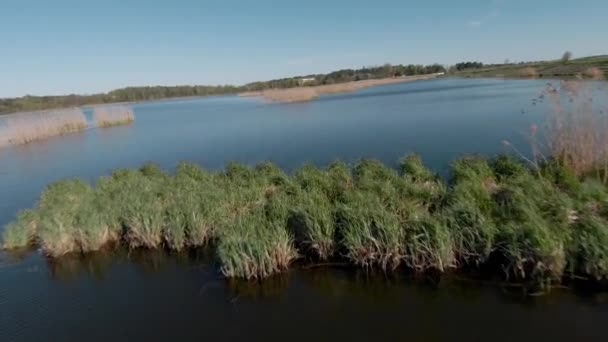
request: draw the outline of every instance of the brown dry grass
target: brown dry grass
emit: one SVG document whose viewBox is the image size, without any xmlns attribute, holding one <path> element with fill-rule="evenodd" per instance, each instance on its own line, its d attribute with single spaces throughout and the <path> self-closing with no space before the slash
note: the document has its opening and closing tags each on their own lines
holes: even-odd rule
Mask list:
<svg viewBox="0 0 608 342">
<path fill-rule="evenodd" d="M 20 144 L 24 144 L 48 138 L 54 136 L 66 134 L 86 129 L 87 125 L 87 121 L 85 115 L 80 109 L 74 108 L 66 109 L 12 114 L 0 117 L 0 146 Z"/>
<path fill-rule="evenodd" d="M 275 89 L 266 90 L 262 92 L 262 96 L 267 100 L 273 102 L 282 102 L 286 103 L 308 101 L 312 100 L 318 97 L 319 93 L 312 87 L 303 87 L 299 88 Z"/>
<path fill-rule="evenodd" d="M 548 119 L 546 136 L 547 146 L 552 156 L 562 165 L 570 169 L 580 176 L 594 172 L 604 183 L 608 183 L 608 117 L 594 111 L 593 102 L 592 85 L 578 80 L 560 82 L 559 88 L 549 84 L 543 94 L 551 99 L 552 109 Z"/>
<path fill-rule="evenodd" d="M 108 107 L 95 107 L 93 114 L 93 120 L 98 127 L 109 127 L 113 126 L 129 124 L 133 122 L 135 118 L 134 114 L 131 108 L 124 106 L 110 106 Z"/>
<path fill-rule="evenodd" d="M 380 85 L 405 82 L 436 78 L 440 74 L 431 74 L 425 75 L 377 79 L 358 81 L 327 85 L 304 87 L 299 87 L 283 89 L 272 89 L 256 92 L 247 92 L 238 95 L 243 96 L 261 96 L 265 99 L 272 102 L 282 102 L 287 103 L 307 101 L 313 100 L 323 94 L 328 94 L 349 92 L 369 87 Z"/>
<path fill-rule="evenodd" d="M 538 73 L 536 69 L 532 67 L 527 67 L 520 70 L 519 73 L 521 77 L 526 77 L 533 78 L 538 76 Z"/>
<path fill-rule="evenodd" d="M 603 79 L 604 77 L 603 71 L 600 69 L 596 67 L 589 67 L 585 72 L 585 76 L 592 79 L 597 80 Z"/>
</svg>

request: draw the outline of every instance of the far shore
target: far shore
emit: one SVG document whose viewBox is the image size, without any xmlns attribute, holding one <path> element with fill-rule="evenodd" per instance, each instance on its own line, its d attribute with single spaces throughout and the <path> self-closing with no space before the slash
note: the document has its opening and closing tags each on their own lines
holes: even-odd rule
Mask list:
<svg viewBox="0 0 608 342">
<path fill-rule="evenodd" d="M 309 101 L 317 98 L 323 94 L 328 94 L 349 92 L 369 87 L 381 85 L 431 79 L 443 75 L 443 73 L 412 76 L 395 77 L 378 79 L 373 79 L 326 85 L 310 86 L 305 86 L 281 89 L 270 89 L 259 91 L 244 92 L 237 95 L 243 97 L 262 97 L 266 100 L 272 102 L 278 102 L 287 103 Z"/>
</svg>

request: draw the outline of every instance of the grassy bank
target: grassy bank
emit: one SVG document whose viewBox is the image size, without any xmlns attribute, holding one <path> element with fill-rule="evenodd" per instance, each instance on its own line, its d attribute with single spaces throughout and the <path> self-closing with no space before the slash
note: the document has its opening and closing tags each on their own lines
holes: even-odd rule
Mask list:
<svg viewBox="0 0 608 342">
<path fill-rule="evenodd" d="M 99 179 L 95 188 L 80 180 L 66 180 L 47 186 L 35 208 L 23 211 L 4 229 L 3 246 L 8 249 L 37 246 L 49 257 L 58 257 L 70 253 L 84 253 L 117 243 L 134 248 L 164 248 L 176 250 L 207 245 L 213 246 L 222 271 L 228 277 L 261 278 L 284 271 L 296 258 L 312 262 L 339 259 L 361 267 L 393 271 L 404 268 L 417 272 L 478 268 L 490 269 L 509 278 L 553 283 L 574 275 L 602 281 L 608 277 L 608 192 L 605 185 L 593 178 L 578 177 L 556 163 L 548 162 L 534 170 L 512 157 L 501 156 L 490 160 L 477 157 L 462 158 L 453 164 L 450 182 L 444 182 L 423 166 L 419 158 L 413 155 L 402 158 L 398 171 L 373 160 L 363 160 L 350 167 L 337 161 L 322 170 L 306 164 L 289 176 L 269 162 L 252 168 L 232 163 L 223 172 L 210 172 L 188 163 L 181 163 L 173 176 L 148 163 L 138 170 L 116 170 L 110 176 Z"/>
<path fill-rule="evenodd" d="M 239 96 L 260 96 L 269 101 L 274 102 L 283 102 L 287 103 L 294 102 L 310 101 L 318 97 L 323 94 L 328 94 L 349 92 L 369 87 L 387 84 L 398 83 L 435 78 L 440 74 L 430 74 L 426 75 L 395 77 L 365 80 L 324 85 L 304 86 L 299 86 L 290 88 L 278 89 L 269 89 L 260 91 L 240 93 Z"/>
<path fill-rule="evenodd" d="M 452 75 L 464 77 L 493 77 L 516 78 L 552 78 L 565 79 L 579 77 L 590 79 L 603 79 L 605 75 L 608 75 L 608 56 L 593 56 L 564 61 L 565 60 L 544 61 L 515 64 L 503 64 L 480 67 L 481 68 L 468 68 L 463 70 L 451 72 Z"/>
</svg>

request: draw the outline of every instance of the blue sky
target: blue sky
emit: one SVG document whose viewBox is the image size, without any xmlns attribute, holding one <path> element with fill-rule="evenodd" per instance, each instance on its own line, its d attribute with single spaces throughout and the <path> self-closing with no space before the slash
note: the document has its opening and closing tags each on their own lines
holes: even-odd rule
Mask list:
<svg viewBox="0 0 608 342">
<path fill-rule="evenodd" d="M 391 63 L 449 64 L 465 60 L 494 62 L 557 58 L 567 49 L 577 56 L 608 53 L 608 19 L 608 0 L 473 0 L 375 1 L 309 0 L 305 1 L 161 0 L 138 1 L 134 0 L 0 0 L 0 97 L 74 93 L 93 93 L 130 85 L 235 84 L 301 74 L 324 72 L 344 68 Z"/>
</svg>

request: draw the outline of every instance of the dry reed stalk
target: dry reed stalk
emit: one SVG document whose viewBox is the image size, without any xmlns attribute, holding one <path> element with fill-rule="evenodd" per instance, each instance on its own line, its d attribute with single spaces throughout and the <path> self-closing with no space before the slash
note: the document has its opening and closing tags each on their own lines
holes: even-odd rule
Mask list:
<svg viewBox="0 0 608 342">
<path fill-rule="evenodd" d="M 569 168 L 579 176 L 594 172 L 604 183 L 608 182 L 608 117 L 594 111 L 591 85 L 578 80 L 572 81 L 562 81 L 558 89 L 549 84 L 544 92 L 551 99 L 552 109 L 548 118 L 546 136 L 547 146 L 552 156 L 564 166 Z"/>
<path fill-rule="evenodd" d="M 265 90 L 262 94 L 264 98 L 269 101 L 276 102 L 283 102 L 287 103 L 296 102 L 308 101 L 313 99 L 319 96 L 316 90 L 311 87 L 302 87 L 300 88 L 278 89 Z"/>
<path fill-rule="evenodd" d="M 596 67 L 589 67 L 585 72 L 585 76 L 591 79 L 598 80 L 600 80 L 604 78 L 604 75 L 602 70 Z"/>
<path fill-rule="evenodd" d="M 246 91 L 248 92 L 239 93 L 238 96 L 241 97 L 256 97 L 263 96 L 263 91 Z"/>
<path fill-rule="evenodd" d="M 19 144 L 24 144 L 48 138 L 54 136 L 66 134 L 83 130 L 87 128 L 87 121 L 83 112 L 79 109 L 75 108 L 67 109 L 12 114 L 0 117 L 0 146 Z"/>
<path fill-rule="evenodd" d="M 519 72 L 521 77 L 528 77 L 533 78 L 538 76 L 538 73 L 536 69 L 532 67 L 528 67 L 521 69 Z"/>
<path fill-rule="evenodd" d="M 93 120 L 98 127 L 108 127 L 128 124 L 132 123 L 135 119 L 134 114 L 131 108 L 124 106 L 110 106 L 106 107 L 95 107 L 93 114 Z"/>
</svg>

